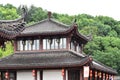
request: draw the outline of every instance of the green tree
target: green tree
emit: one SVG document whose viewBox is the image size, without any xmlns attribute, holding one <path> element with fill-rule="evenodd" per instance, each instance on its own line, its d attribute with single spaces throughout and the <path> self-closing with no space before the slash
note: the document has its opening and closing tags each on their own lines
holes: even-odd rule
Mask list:
<svg viewBox="0 0 120 80">
<path fill-rule="evenodd" d="M 0 8 L 0 19 L 3 20 L 9 20 L 18 18 L 19 16 L 17 13 L 17 12 L 16 8 L 9 4 L 4 5 L 6 6 L 1 5 Z"/>
</svg>

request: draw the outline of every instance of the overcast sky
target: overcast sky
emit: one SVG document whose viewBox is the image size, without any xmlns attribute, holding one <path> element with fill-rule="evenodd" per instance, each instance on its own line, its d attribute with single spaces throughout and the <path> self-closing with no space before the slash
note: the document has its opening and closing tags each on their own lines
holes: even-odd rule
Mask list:
<svg viewBox="0 0 120 80">
<path fill-rule="evenodd" d="M 120 20 L 120 0 L 0 0 L 0 4 L 5 4 L 9 3 L 12 4 L 17 7 L 20 5 L 25 5 L 29 6 L 33 4 L 33 5 L 39 7 L 37 6 L 41 7 L 46 10 L 53 12 L 62 13 L 72 15 L 82 14 L 83 13 L 93 15 L 93 16 L 100 15 L 112 17 L 117 20 Z"/>
</svg>

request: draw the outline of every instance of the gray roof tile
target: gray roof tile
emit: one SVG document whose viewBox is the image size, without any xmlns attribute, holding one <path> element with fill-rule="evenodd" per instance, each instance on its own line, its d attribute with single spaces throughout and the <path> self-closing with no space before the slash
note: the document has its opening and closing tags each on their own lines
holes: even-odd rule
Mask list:
<svg viewBox="0 0 120 80">
<path fill-rule="evenodd" d="M 24 22 L 24 18 L 18 18 L 20 19 L 12 20 L 0 20 L 0 37 L 6 38 L 9 39 L 13 38 L 19 34 L 20 32 L 24 30 L 25 23 Z"/>
<path fill-rule="evenodd" d="M 21 34 L 27 34 L 31 33 L 29 34 L 34 33 L 45 33 L 58 32 L 64 31 L 69 29 L 71 27 L 69 26 L 64 24 L 56 21 L 53 19 L 46 19 L 37 23 L 27 27 Z"/>
<path fill-rule="evenodd" d="M 83 58 L 69 51 L 55 51 L 51 52 L 40 52 L 36 53 L 38 52 L 26 53 L 16 53 L 8 57 L 4 58 L 0 60 L 0 69 L 8 68 L 12 67 L 11 68 L 29 67 L 33 67 L 31 68 L 38 67 L 45 67 L 43 68 L 48 67 L 48 68 L 51 67 L 61 67 L 65 66 L 66 67 L 74 66 L 78 65 L 76 66 L 84 65 L 84 63 L 90 59 L 86 58 Z"/>
<path fill-rule="evenodd" d="M 10 56 L 0 59 L 0 69 L 21 69 L 36 68 L 55 68 L 70 67 L 77 67 L 85 65 L 87 62 L 88 64 L 90 60 L 91 63 L 90 58 L 91 57 L 86 56 L 88 57 L 84 57 L 71 51 L 48 51 L 44 52 L 26 52 L 16 53 Z M 97 61 L 93 60 L 92 63 L 91 68 L 105 72 L 111 73 L 113 74 L 117 74 L 117 72 L 111 68 L 106 66 L 103 64 Z"/>
</svg>

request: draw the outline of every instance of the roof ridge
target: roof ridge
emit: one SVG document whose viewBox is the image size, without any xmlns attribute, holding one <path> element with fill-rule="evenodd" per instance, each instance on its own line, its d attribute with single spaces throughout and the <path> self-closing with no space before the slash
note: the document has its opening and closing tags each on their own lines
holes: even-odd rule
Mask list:
<svg viewBox="0 0 120 80">
<path fill-rule="evenodd" d="M 72 25 L 68 25 L 61 22 L 55 19 L 52 18 L 49 20 L 60 25 L 63 25 L 60 27 L 68 28 Z"/>
<path fill-rule="evenodd" d="M 33 26 L 41 23 L 42 23 L 46 21 L 50 21 L 63 26 L 60 27 L 63 27 L 64 25 L 64 28 L 68 28 L 72 25 L 67 25 L 55 19 L 51 18 L 50 19 L 46 18 L 47 19 L 44 19 L 40 21 L 34 23 L 30 25 L 26 26 L 26 28 L 33 27 L 35 27 Z"/>
</svg>

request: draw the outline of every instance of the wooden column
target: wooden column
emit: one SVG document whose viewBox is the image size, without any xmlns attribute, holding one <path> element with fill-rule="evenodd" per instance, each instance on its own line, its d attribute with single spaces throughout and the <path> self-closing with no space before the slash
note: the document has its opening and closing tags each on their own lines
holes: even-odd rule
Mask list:
<svg viewBox="0 0 120 80">
<path fill-rule="evenodd" d="M 105 73 L 103 73 L 103 80 L 105 80 Z"/>
<path fill-rule="evenodd" d="M 106 80 L 108 80 L 108 74 L 106 74 Z"/>
<path fill-rule="evenodd" d="M 70 36 L 68 36 L 67 39 L 67 50 L 70 50 Z"/>
<path fill-rule="evenodd" d="M 103 80 L 103 72 L 101 72 L 101 80 Z"/>
<path fill-rule="evenodd" d="M 108 80 L 110 79 L 111 75 L 109 73 L 108 76 Z"/>
<path fill-rule="evenodd" d="M 43 51 L 43 39 L 41 38 L 39 38 L 40 42 L 40 51 Z"/>
<path fill-rule="evenodd" d="M 34 70 L 33 68 L 32 73 L 32 74 L 34 78 L 34 80 L 37 80 L 37 70 Z"/>
<path fill-rule="evenodd" d="M 83 69 L 81 69 L 80 72 L 80 80 L 83 80 Z"/>
<path fill-rule="evenodd" d="M 63 69 L 60 71 L 62 72 L 63 80 L 66 80 L 66 71 L 67 70 Z"/>
<path fill-rule="evenodd" d="M 97 71 L 95 71 L 95 80 L 97 80 L 97 75 L 98 77 L 97 72 Z"/>
<path fill-rule="evenodd" d="M 6 80 L 9 80 L 9 72 L 7 72 L 9 71 L 5 72 L 5 76 Z"/>
<path fill-rule="evenodd" d="M 90 75 L 89 73 L 90 77 L 90 80 L 92 80 L 93 75 L 92 72 L 94 71 L 90 70 Z"/>
<path fill-rule="evenodd" d="M 40 80 L 43 80 L 43 71 L 41 69 L 40 74 Z"/>
<path fill-rule="evenodd" d="M 64 69 L 64 79 L 62 80 L 66 80 L 66 69 Z"/>
<path fill-rule="evenodd" d="M 101 72 L 99 72 L 98 75 L 98 80 L 103 80 L 101 79 L 102 77 Z"/>
<path fill-rule="evenodd" d="M 16 39 L 14 41 L 14 53 L 17 49 L 17 44 L 18 46 Z"/>
<path fill-rule="evenodd" d="M 114 78 L 114 74 L 113 76 L 112 74 L 113 80 L 116 80 Z"/>
</svg>

